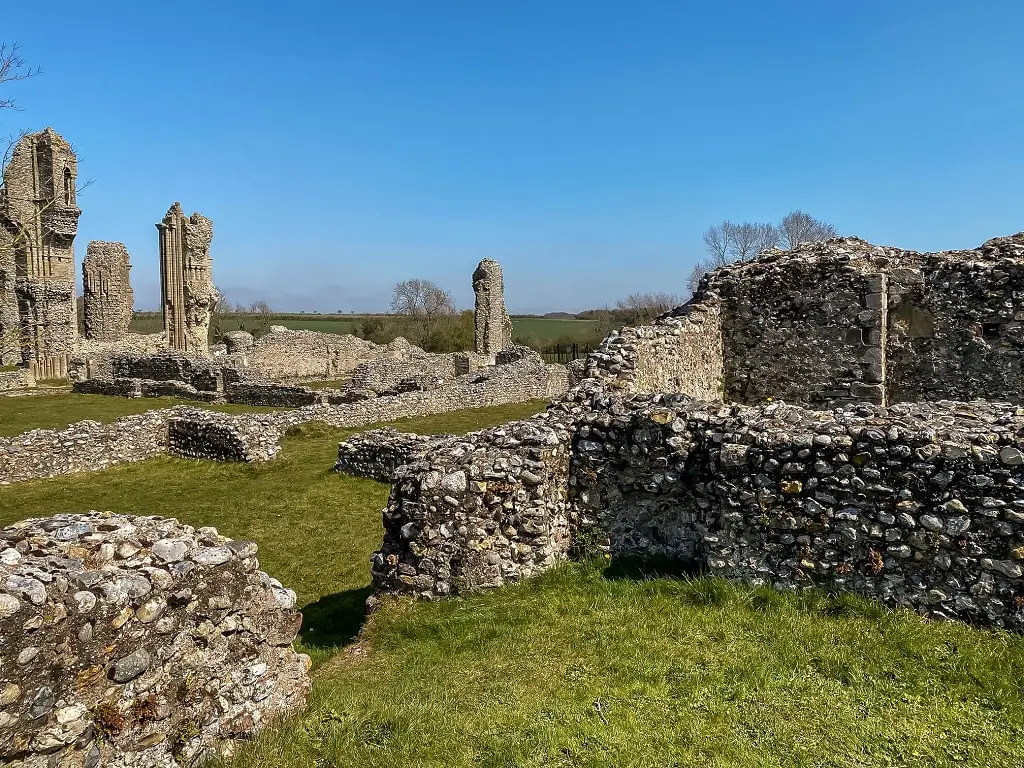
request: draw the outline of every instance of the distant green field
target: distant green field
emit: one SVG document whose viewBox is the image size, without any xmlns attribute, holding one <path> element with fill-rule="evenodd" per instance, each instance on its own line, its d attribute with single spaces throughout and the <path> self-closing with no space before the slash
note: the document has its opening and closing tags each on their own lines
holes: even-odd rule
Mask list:
<svg viewBox="0 0 1024 768">
<path fill-rule="evenodd" d="M 557 318 L 529 317 L 513 317 L 514 335 L 542 342 L 566 341 L 570 340 L 589 341 L 595 330 L 595 321 Z M 330 315 L 282 313 L 270 316 L 270 324 L 281 325 L 296 330 L 308 330 L 339 334 L 352 333 L 356 327 L 367 316 L 353 315 Z M 140 333 L 153 333 L 162 329 L 161 317 L 158 313 L 146 312 L 136 312 L 131 325 L 131 330 Z M 241 326 L 251 330 L 256 323 L 253 319 L 245 316 L 228 315 L 220 320 L 222 332 L 236 330 Z"/>
</svg>

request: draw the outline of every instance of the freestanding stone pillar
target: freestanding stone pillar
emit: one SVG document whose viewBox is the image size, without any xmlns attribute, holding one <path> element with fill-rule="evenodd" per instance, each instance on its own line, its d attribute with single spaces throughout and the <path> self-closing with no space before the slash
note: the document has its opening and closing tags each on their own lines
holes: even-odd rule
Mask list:
<svg viewBox="0 0 1024 768">
<path fill-rule="evenodd" d="M 89 340 L 106 341 L 118 341 L 127 334 L 133 314 L 133 292 L 130 282 L 130 257 L 124 245 L 118 242 L 90 241 L 83 264 L 84 312 L 85 338 Z"/>
<path fill-rule="evenodd" d="M 169 347 L 174 350 L 205 355 L 209 350 L 208 338 L 211 313 L 218 298 L 212 279 L 212 263 L 209 251 L 213 233 L 213 222 L 197 212 L 186 218 L 179 203 L 175 202 L 157 227 L 159 235 L 162 306 L 164 325 Z"/>
<path fill-rule="evenodd" d="M 41 132 L 23 137 L 15 146 L 0 191 L 0 365 L 26 364 L 37 379 L 66 378 L 77 335 L 77 319 L 74 272 L 74 243 L 80 211 L 76 204 L 77 159 L 69 143 L 49 127 Z"/>
<path fill-rule="evenodd" d="M 505 307 L 502 269 L 499 263 L 491 259 L 484 259 L 479 264 L 473 275 L 473 286 L 475 294 L 475 328 L 474 351 L 486 357 L 490 363 L 494 362 L 495 355 L 510 345 L 512 337 L 512 324 Z"/>
</svg>

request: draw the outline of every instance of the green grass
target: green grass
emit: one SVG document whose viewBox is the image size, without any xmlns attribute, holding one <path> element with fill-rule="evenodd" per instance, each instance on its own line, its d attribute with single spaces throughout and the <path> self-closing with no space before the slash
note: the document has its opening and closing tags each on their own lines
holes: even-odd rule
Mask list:
<svg viewBox="0 0 1024 768">
<path fill-rule="evenodd" d="M 0 398 L 0 436 L 13 436 L 31 429 L 42 428 L 59 429 L 77 421 L 88 419 L 104 422 L 109 422 L 121 417 L 176 405 L 187 405 L 227 412 L 249 412 L 278 410 L 274 408 L 229 404 L 208 404 L 169 398 L 127 398 L 99 395 L 74 394 L 65 390 L 52 393 Z"/>
<path fill-rule="evenodd" d="M 593 333 L 595 322 L 591 320 L 533 317 L 514 317 L 513 322 L 514 335 L 534 338 L 544 342 L 551 342 L 575 338 L 589 338 Z"/>
<path fill-rule="evenodd" d="M 380 514 L 388 489 L 379 483 L 330 473 L 341 431 L 312 424 L 286 440 L 279 460 L 259 466 L 159 458 L 102 472 L 0 487 L 0 522 L 89 508 L 171 516 L 259 542 L 261 566 L 298 592 L 305 617 L 300 644 L 317 662 L 310 708 L 244 746 L 232 765 L 259 768 L 366 768 L 396 765 L 422 768 L 669 767 L 677 766 L 839 768 L 914 766 L 1024 766 L 1024 638 L 924 620 L 850 597 L 788 596 L 707 579 L 643 578 L 597 563 L 565 565 L 524 584 L 437 603 L 388 602 L 361 627 L 368 590 L 368 558 L 381 540 Z M 461 432 L 525 416 L 539 409 L 538 403 L 468 411 L 396 422 L 402 430 Z"/>
<path fill-rule="evenodd" d="M 342 388 L 348 386 L 351 382 L 351 378 L 346 379 L 324 380 L 305 381 L 300 383 L 301 386 L 311 389 Z"/>
<path fill-rule="evenodd" d="M 1020 683 L 1024 669 L 1024 642 L 1019 638 L 948 624 L 927 624 L 908 614 L 889 612 L 859 600 L 785 597 L 771 591 L 738 588 L 716 580 L 623 579 L 595 564 L 563 566 L 524 584 L 467 598 L 432 604 L 393 603 L 371 617 L 358 648 L 319 670 L 309 711 L 244 747 L 234 766 L 401 766 L 486 768 L 533 767 L 797 766 L 804 768 L 880 766 L 1010 766 L 1024 762 L 1024 712 Z"/>
<path fill-rule="evenodd" d="M 387 487 L 374 481 L 338 475 L 330 471 L 337 457 L 337 442 L 353 432 L 312 424 L 300 428 L 299 435 L 285 438 L 280 459 L 261 465 L 190 460 L 166 456 L 98 472 L 26 482 L 0 488 L 0 526 L 25 518 L 94 509 L 170 516 L 197 526 L 212 525 L 228 536 L 258 541 L 262 566 L 297 593 L 306 613 L 303 636 L 309 650 L 318 660 L 355 634 L 364 615 L 363 605 L 369 593 L 369 558 L 382 539 L 380 511 L 386 502 Z M 393 422 L 401 429 L 425 433 L 464 432 L 529 416 L 542 410 L 543 402 L 533 402 Z"/>
</svg>

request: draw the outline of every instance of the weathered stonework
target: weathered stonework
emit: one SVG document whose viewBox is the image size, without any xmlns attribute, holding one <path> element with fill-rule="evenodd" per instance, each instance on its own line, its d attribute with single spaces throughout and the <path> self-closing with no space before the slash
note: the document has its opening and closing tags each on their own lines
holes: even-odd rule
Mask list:
<svg viewBox="0 0 1024 768">
<path fill-rule="evenodd" d="M 519 580 L 573 554 L 605 549 L 615 559 L 669 559 L 692 569 L 785 590 L 814 587 L 851 591 L 929 616 L 1024 630 L 1024 504 L 1017 490 L 1024 481 L 1024 411 L 1007 404 L 936 402 L 879 407 L 865 404 L 821 412 L 781 404 L 753 407 L 696 401 L 680 394 L 624 395 L 590 385 L 553 404 L 543 416 L 464 436 L 424 439 L 381 431 L 362 435 L 339 446 L 338 470 L 392 480 L 392 492 L 384 515 L 385 539 L 373 562 L 374 585 L 379 593 L 404 593 L 430 599 Z"/>
<path fill-rule="evenodd" d="M 133 316 L 134 296 L 130 281 L 130 257 L 123 244 L 115 242 L 90 241 L 83 264 L 84 306 L 84 337 L 88 340 L 114 342 L 119 341 L 126 336 Z"/>
<path fill-rule="evenodd" d="M 0 531 L 0 670 L 0 760 L 28 768 L 59 766 L 174 768 L 194 764 L 215 754 L 230 755 L 235 741 L 251 736 L 273 718 L 303 706 L 309 687 L 309 659 L 291 649 L 302 618 L 295 607 L 295 594 L 258 569 L 256 543 L 228 540 L 212 528 L 195 529 L 168 518 L 91 513 L 22 521 Z"/>
<path fill-rule="evenodd" d="M 872 245 L 856 238 L 839 238 L 803 245 L 792 251 L 770 251 L 755 260 L 710 272 L 691 301 L 648 325 L 615 332 L 587 359 L 585 375 L 627 392 L 679 391 L 700 398 L 754 404 L 777 400 L 823 408 L 857 402 L 886 403 L 919 400 L 988 398 L 1021 402 L 1024 375 L 1024 235 L 989 240 L 977 249 L 926 254 Z"/>
<path fill-rule="evenodd" d="M 372 342 L 347 334 L 343 335 L 310 331 L 294 331 L 281 326 L 271 326 L 271 332 L 261 337 L 244 353 L 250 365 L 264 372 L 273 379 L 324 378 L 336 378 L 349 372 L 361 363 L 377 356 L 382 348 Z"/>
<path fill-rule="evenodd" d="M 473 274 L 473 287 L 475 295 L 475 312 L 474 316 L 475 328 L 474 351 L 490 361 L 494 360 L 496 354 L 511 344 L 512 336 L 512 324 L 505 307 L 503 276 L 500 264 L 492 259 L 483 259 Z"/>
<path fill-rule="evenodd" d="M 51 128 L 23 137 L 16 145 L 4 174 L 3 186 L 0 190 L 0 365 L 24 363 L 30 366 L 36 378 L 66 378 L 77 335 L 74 266 L 74 243 L 80 211 L 76 205 L 77 159 L 70 145 Z"/>
<path fill-rule="evenodd" d="M 372 562 L 377 593 L 402 593 L 430 599 L 522 579 L 576 553 L 605 550 L 615 560 L 666 558 L 691 569 L 785 590 L 815 587 L 853 592 L 939 619 L 957 619 L 1024 632 L 1024 409 L 1004 400 L 1018 401 L 1023 329 L 1024 234 L 993 240 L 972 251 L 920 254 L 877 248 L 855 239 L 836 239 L 711 273 L 693 301 L 646 326 L 614 332 L 575 372 L 580 383 L 540 417 L 461 437 L 423 439 L 386 431 L 367 433 L 339 445 L 338 470 L 392 481 L 383 545 Z M 950 394 L 1005 402 L 942 400 Z M 810 407 L 770 402 L 781 395 Z M 913 399 L 886 407 L 866 401 Z M 757 405 L 729 404 L 722 399 L 754 400 Z"/>
<path fill-rule="evenodd" d="M 197 212 L 186 218 L 180 204 L 175 202 L 157 227 L 159 233 L 161 288 L 164 327 L 171 350 L 208 355 L 210 316 L 218 298 L 213 282 L 210 249 L 213 233 L 213 222 Z"/>
</svg>

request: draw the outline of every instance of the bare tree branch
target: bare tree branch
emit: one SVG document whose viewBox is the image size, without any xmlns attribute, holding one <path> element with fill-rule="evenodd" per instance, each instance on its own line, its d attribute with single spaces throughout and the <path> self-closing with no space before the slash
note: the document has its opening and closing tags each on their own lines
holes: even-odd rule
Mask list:
<svg viewBox="0 0 1024 768">
<path fill-rule="evenodd" d="M 787 249 L 793 249 L 804 243 L 820 241 L 836 236 L 837 232 L 834 226 L 819 220 L 799 210 L 795 210 L 785 217 L 780 225 L 781 239 Z"/>
<path fill-rule="evenodd" d="M 391 307 L 393 313 L 423 320 L 429 324 L 440 317 L 456 314 L 454 302 L 450 294 L 429 280 L 419 279 L 410 279 L 398 283 L 394 289 Z"/>
<path fill-rule="evenodd" d="M 24 80 L 39 74 L 41 69 L 28 67 L 19 54 L 19 48 L 17 43 L 10 43 L 0 42 L 0 85 Z M 13 98 L 0 98 L 0 110 L 7 109 L 17 109 L 17 104 Z"/>
</svg>

